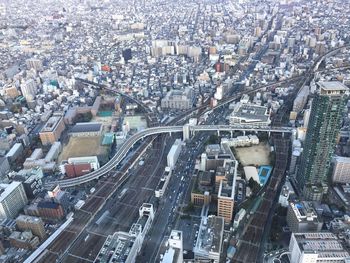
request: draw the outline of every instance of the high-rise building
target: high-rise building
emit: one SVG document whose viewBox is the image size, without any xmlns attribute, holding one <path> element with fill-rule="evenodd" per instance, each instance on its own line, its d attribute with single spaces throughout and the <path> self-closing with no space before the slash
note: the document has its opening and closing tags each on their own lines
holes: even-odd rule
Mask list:
<svg viewBox="0 0 350 263">
<path fill-rule="evenodd" d="M 297 181 L 304 194 L 304 197 L 309 200 L 318 200 L 322 197 L 322 193 L 325 189 L 321 186 L 326 186 L 327 176 L 329 169 L 333 152 L 335 148 L 336 140 L 340 127 L 341 117 L 344 105 L 344 95 L 348 88 L 341 83 L 336 81 L 330 82 L 318 82 L 319 89 L 318 93 L 313 100 L 308 128 L 306 136 L 301 165 L 297 175 Z"/>
<path fill-rule="evenodd" d="M 0 157 L 0 177 L 4 177 L 9 173 L 10 169 L 10 165 L 8 159 L 4 157 Z"/>
<path fill-rule="evenodd" d="M 347 262 L 350 256 L 348 252 L 345 250 L 340 241 L 333 233 L 327 232 L 317 232 L 313 233 L 293 233 L 291 237 L 289 245 L 290 259 L 290 263 L 323 262 Z"/>
<path fill-rule="evenodd" d="M 226 178 L 225 180 L 221 180 L 217 197 L 218 201 L 217 215 L 223 217 L 225 221 L 225 223 L 229 223 L 233 218 L 233 213 L 235 193 L 235 186 L 237 174 L 237 170 L 238 162 L 235 160 L 225 160 L 224 166 L 227 171 Z"/>
<path fill-rule="evenodd" d="M 316 232 L 321 231 L 323 225 L 323 221 L 319 217 L 312 203 L 313 202 L 309 202 L 303 201 L 305 202 L 297 202 L 299 203 L 290 202 L 288 207 L 287 218 L 287 222 L 292 232 Z"/>
<path fill-rule="evenodd" d="M 16 224 L 18 229 L 22 231 L 27 230 L 31 230 L 32 233 L 40 238 L 41 240 L 45 238 L 46 234 L 44 226 L 44 224 L 41 218 L 25 215 L 21 215 L 16 218 Z"/>
<path fill-rule="evenodd" d="M 26 205 L 28 201 L 26 196 L 25 191 L 21 182 L 20 182 L 15 181 L 10 184 L 0 184 L 0 218 L 14 218 L 22 208 Z"/>
<path fill-rule="evenodd" d="M 184 262 L 183 259 L 183 236 L 182 231 L 174 230 L 172 230 L 168 240 L 165 248 L 166 250 L 163 257 L 160 261 L 162 263 L 180 263 Z"/>
<path fill-rule="evenodd" d="M 336 183 L 349 183 L 350 181 L 350 158 L 348 157 L 344 157 L 336 156 L 334 159 L 334 164 L 333 168 L 332 181 Z"/>
<path fill-rule="evenodd" d="M 19 96 L 19 92 L 17 88 L 15 87 L 17 86 L 11 85 L 8 86 L 4 88 L 4 92 L 5 96 L 7 96 L 14 99 L 15 98 Z"/>
<path fill-rule="evenodd" d="M 20 248 L 28 250 L 32 250 L 36 248 L 39 244 L 39 238 L 31 233 L 31 231 L 23 231 L 25 232 L 13 231 L 9 237 L 9 240 L 12 247 Z"/>
<path fill-rule="evenodd" d="M 32 69 L 38 70 L 38 71 L 43 69 L 43 64 L 41 60 L 36 58 L 30 58 L 32 59 L 27 59 L 26 61 L 26 65 L 28 69 L 34 68 Z"/>
<path fill-rule="evenodd" d="M 21 84 L 21 91 L 24 98 L 28 101 L 33 101 L 34 98 L 37 93 L 37 85 L 33 79 L 29 79 L 24 83 Z"/>
<path fill-rule="evenodd" d="M 53 116 L 49 119 L 41 130 L 39 134 L 42 144 L 45 145 L 53 144 L 54 142 L 58 141 L 60 137 L 62 132 L 64 131 L 65 127 L 64 121 L 62 116 L 57 114 L 58 115 L 54 114 L 54 116 Z"/>
<path fill-rule="evenodd" d="M 139 217 L 135 224 L 134 222 L 128 232 L 120 231 L 116 232 L 112 235 L 108 236 L 104 244 L 98 254 L 94 262 L 106 263 L 111 262 L 123 262 L 128 263 L 135 262 L 136 258 L 140 251 L 145 237 L 149 230 L 151 226 L 154 219 L 154 212 L 153 205 L 148 203 L 143 203 L 139 210 Z"/>
<path fill-rule="evenodd" d="M 181 109 L 181 110 L 185 109 L 189 109 L 193 106 L 194 98 L 194 93 L 192 88 L 187 88 L 183 90 L 173 90 L 169 91 L 166 95 L 161 101 L 161 107 L 164 109 Z"/>
<path fill-rule="evenodd" d="M 39 216 L 48 219 L 62 219 L 64 215 L 64 210 L 62 206 L 62 205 L 59 204 L 51 201 L 42 201 L 37 204 L 38 212 Z"/>
<path fill-rule="evenodd" d="M 224 230 L 224 219 L 219 216 L 210 215 L 201 218 L 201 221 L 196 242 L 193 250 L 195 257 L 196 262 L 219 262 L 222 251 Z"/>
</svg>

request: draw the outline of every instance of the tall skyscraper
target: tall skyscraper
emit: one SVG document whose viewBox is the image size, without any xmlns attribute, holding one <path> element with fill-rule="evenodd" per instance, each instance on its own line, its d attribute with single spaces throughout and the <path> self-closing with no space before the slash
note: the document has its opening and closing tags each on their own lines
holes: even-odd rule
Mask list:
<svg viewBox="0 0 350 263">
<path fill-rule="evenodd" d="M 319 89 L 318 94 L 316 94 L 312 104 L 310 117 L 300 169 L 297 175 L 297 181 L 304 194 L 305 199 L 310 200 L 320 200 L 327 184 L 327 177 L 331 161 L 332 155 L 334 152 L 336 143 L 336 139 L 340 128 L 341 118 L 344 106 L 346 87 L 342 83 L 335 81 L 329 82 L 318 82 Z"/>
<path fill-rule="evenodd" d="M 33 79 L 30 79 L 25 82 L 21 84 L 21 90 L 22 94 L 28 102 L 29 101 L 33 101 L 35 96 L 37 93 L 37 85 Z"/>
<path fill-rule="evenodd" d="M 12 218 L 16 217 L 18 213 L 28 202 L 25 192 L 25 191 L 21 182 L 20 182 L 15 181 L 10 184 L 0 184 L 0 217 L 1 219 L 8 218 Z"/>
</svg>

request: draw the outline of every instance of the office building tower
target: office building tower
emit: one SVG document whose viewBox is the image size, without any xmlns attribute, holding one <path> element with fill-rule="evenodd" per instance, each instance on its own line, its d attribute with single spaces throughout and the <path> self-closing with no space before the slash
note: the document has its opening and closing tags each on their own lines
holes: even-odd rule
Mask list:
<svg viewBox="0 0 350 263">
<path fill-rule="evenodd" d="M 9 173 L 10 169 L 10 165 L 8 159 L 5 157 L 0 157 L 0 177 L 4 178 Z"/>
<path fill-rule="evenodd" d="M 334 164 L 333 168 L 332 181 L 335 183 L 349 183 L 350 181 L 350 158 L 348 157 L 344 157 L 336 156 L 334 159 Z"/>
<path fill-rule="evenodd" d="M 182 110 L 185 109 L 189 109 L 193 107 L 194 99 L 194 93 L 192 88 L 187 88 L 183 90 L 173 90 L 169 91 L 166 95 L 161 101 L 161 108 L 164 109 L 178 109 Z"/>
<path fill-rule="evenodd" d="M 199 232 L 197 238 L 193 251 L 195 256 L 195 262 L 220 262 L 220 256 L 222 252 L 224 229 L 224 221 L 223 217 L 210 215 L 206 217 L 202 217 L 200 225 L 198 232 Z"/>
<path fill-rule="evenodd" d="M 13 99 L 19 96 L 20 95 L 18 89 L 17 90 L 16 86 L 10 85 L 8 86 L 3 89 L 4 91 L 4 95 L 8 97 Z"/>
<path fill-rule="evenodd" d="M 55 219 L 59 220 L 63 218 L 64 214 L 64 210 L 62 206 L 62 205 L 59 204 L 51 201 L 42 201 L 37 204 L 37 208 L 39 216 L 46 219 Z"/>
<path fill-rule="evenodd" d="M 340 127 L 341 117 L 344 105 L 344 98 L 347 88 L 342 83 L 335 81 L 330 82 L 318 82 L 319 91 L 313 100 L 308 128 L 306 136 L 301 165 L 296 178 L 299 186 L 303 191 L 305 199 L 310 200 L 320 200 L 325 189 L 327 178 L 333 152 L 334 152 L 336 142 L 336 138 Z"/>
<path fill-rule="evenodd" d="M 58 115 L 54 115 L 49 119 L 41 130 L 39 134 L 41 141 L 43 145 L 48 145 L 52 144 L 60 139 L 61 133 L 64 131 L 65 127 L 64 121 L 62 116 Z"/>
<path fill-rule="evenodd" d="M 23 183 L 14 181 L 10 184 L 0 184 L 0 218 L 12 218 L 16 217 L 19 211 L 26 205 L 28 201 L 22 184 Z"/>
<path fill-rule="evenodd" d="M 26 61 L 26 65 L 28 69 L 32 69 L 32 68 L 38 71 L 42 70 L 43 68 L 43 64 L 41 60 L 40 59 L 32 58 L 31 59 L 27 59 Z"/>
<path fill-rule="evenodd" d="M 33 101 L 35 96 L 37 93 L 37 85 L 33 79 L 29 79 L 24 83 L 21 84 L 21 91 L 24 98 L 28 101 Z"/>
<path fill-rule="evenodd" d="M 297 163 L 300 158 L 300 156 L 302 152 L 301 144 L 300 140 L 294 140 L 293 143 L 292 150 L 292 154 L 289 168 L 289 172 L 290 174 L 294 174 L 296 171 Z"/>
<path fill-rule="evenodd" d="M 39 238 L 35 236 L 30 232 L 32 231 L 23 231 L 25 232 L 13 231 L 9 237 L 10 244 L 12 247 L 29 250 L 33 250 L 36 249 L 40 242 L 39 243 Z"/>
<path fill-rule="evenodd" d="M 132 52 L 130 48 L 128 48 L 122 51 L 122 55 L 124 59 L 124 60 L 126 63 L 130 60 L 132 59 Z"/>
<path fill-rule="evenodd" d="M 46 236 L 45 228 L 44 227 L 44 223 L 41 218 L 25 215 L 21 215 L 16 218 L 16 224 L 18 229 L 22 231 L 29 230 L 35 235 L 39 237 L 41 240 L 45 238 Z"/>
<path fill-rule="evenodd" d="M 180 263 L 184 262 L 183 259 L 183 236 L 182 231 L 174 230 L 172 230 L 168 240 L 165 248 L 166 250 L 161 260 L 159 261 L 162 263 Z"/>
<path fill-rule="evenodd" d="M 139 217 L 137 221 L 133 224 L 128 232 L 120 231 L 114 233 L 108 236 L 106 240 L 98 254 L 94 262 L 104 263 L 113 262 L 123 262 L 127 263 L 136 262 L 136 258 L 140 251 L 142 247 L 143 242 L 151 226 L 154 219 L 154 212 L 153 205 L 148 203 L 143 203 L 139 210 Z"/>
<path fill-rule="evenodd" d="M 345 250 L 340 241 L 333 233 L 327 232 L 317 232 L 315 233 L 293 233 L 290 240 L 289 246 L 290 258 L 289 262 L 293 263 L 322 262 L 348 262 L 350 256 L 348 252 Z"/>
<path fill-rule="evenodd" d="M 323 221 L 319 218 L 313 205 L 312 202 L 308 202 L 304 201 L 305 202 L 297 202 L 299 203 L 290 202 L 288 207 L 287 218 L 287 223 L 291 230 L 291 232 L 316 232 L 321 231 L 323 225 Z"/>
<path fill-rule="evenodd" d="M 224 167 L 226 171 L 225 174 L 226 174 L 225 179 L 220 181 L 220 184 L 217 197 L 218 201 L 217 215 L 223 217 L 226 223 L 230 223 L 233 218 L 233 213 L 235 193 L 235 188 L 237 173 L 238 162 L 235 160 L 225 160 Z"/>
</svg>

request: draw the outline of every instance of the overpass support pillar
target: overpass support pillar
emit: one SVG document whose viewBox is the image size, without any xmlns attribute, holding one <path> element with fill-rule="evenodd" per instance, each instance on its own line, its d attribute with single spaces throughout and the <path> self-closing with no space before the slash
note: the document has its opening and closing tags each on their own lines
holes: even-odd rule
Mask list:
<svg viewBox="0 0 350 263">
<path fill-rule="evenodd" d="M 247 135 L 246 134 L 246 131 L 244 129 L 243 131 L 243 136 Z"/>
<path fill-rule="evenodd" d="M 220 136 L 220 130 L 217 130 L 217 134 L 219 138 Z"/>
<path fill-rule="evenodd" d="M 271 132 L 269 130 L 268 135 L 269 138 L 271 136 Z"/>
<path fill-rule="evenodd" d="M 233 137 L 233 131 L 231 129 L 230 133 L 232 139 Z"/>
<path fill-rule="evenodd" d="M 284 139 L 285 135 L 285 132 L 282 132 L 282 136 Z"/>
<path fill-rule="evenodd" d="M 183 141 L 189 140 L 191 136 L 190 126 L 191 125 L 187 124 L 183 126 Z"/>
</svg>

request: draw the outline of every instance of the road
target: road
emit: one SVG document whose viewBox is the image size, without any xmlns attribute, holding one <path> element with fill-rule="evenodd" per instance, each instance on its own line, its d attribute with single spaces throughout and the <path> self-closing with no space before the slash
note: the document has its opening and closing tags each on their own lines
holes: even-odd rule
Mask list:
<svg viewBox="0 0 350 263">
<path fill-rule="evenodd" d="M 161 134 L 164 133 L 173 133 L 182 132 L 184 127 L 182 126 L 162 126 L 158 127 L 153 127 L 145 129 L 129 137 L 121 146 L 116 152 L 115 154 L 105 165 L 94 171 L 76 178 L 65 179 L 54 181 L 49 182 L 45 184 L 45 188 L 50 188 L 57 184 L 58 184 L 63 188 L 70 187 L 82 184 L 97 179 L 106 174 L 117 167 L 119 164 L 126 156 L 138 141 L 148 136 Z M 195 126 L 190 126 L 191 132 L 212 131 L 245 131 L 256 132 L 260 131 L 264 132 L 285 133 L 289 133 L 293 132 L 293 129 L 289 127 L 251 127 L 236 125 L 197 125 Z"/>
</svg>

